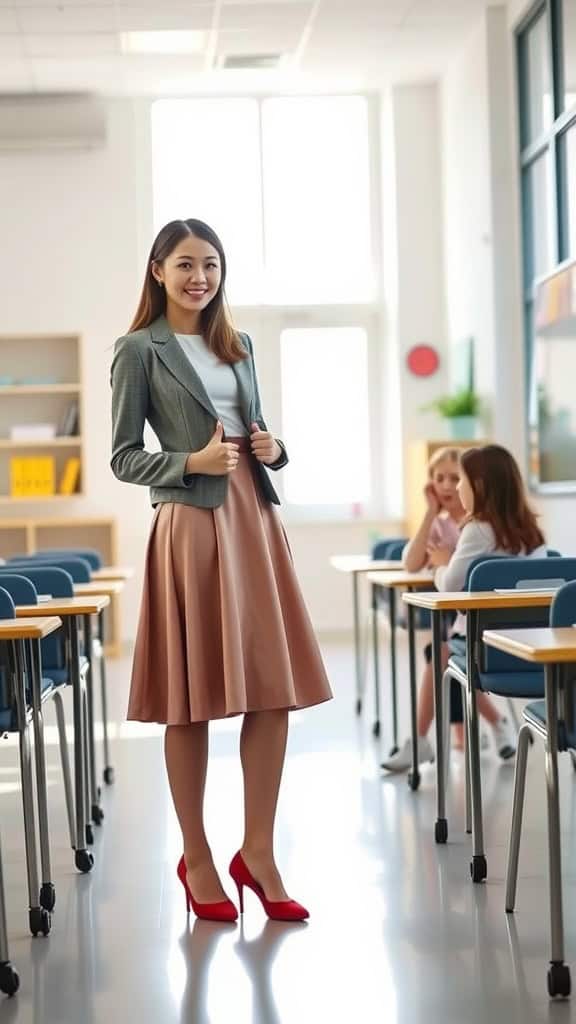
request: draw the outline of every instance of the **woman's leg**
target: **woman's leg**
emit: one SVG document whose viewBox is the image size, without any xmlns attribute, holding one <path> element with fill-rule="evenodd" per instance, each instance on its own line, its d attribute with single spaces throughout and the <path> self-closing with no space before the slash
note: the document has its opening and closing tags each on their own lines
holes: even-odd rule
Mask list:
<svg viewBox="0 0 576 1024">
<path fill-rule="evenodd" d="M 279 710 L 245 713 L 241 734 L 240 749 L 244 780 L 245 832 L 241 852 L 248 868 L 262 887 L 269 900 L 284 900 L 288 898 L 275 864 L 273 845 L 274 824 L 279 790 L 285 757 L 288 725 L 288 710 Z"/>
<path fill-rule="evenodd" d="M 165 757 L 172 797 L 182 832 L 189 888 L 198 903 L 223 901 L 226 896 L 214 866 L 204 827 L 203 808 L 208 756 L 208 722 L 179 726 L 167 726 L 165 736 Z"/>
</svg>

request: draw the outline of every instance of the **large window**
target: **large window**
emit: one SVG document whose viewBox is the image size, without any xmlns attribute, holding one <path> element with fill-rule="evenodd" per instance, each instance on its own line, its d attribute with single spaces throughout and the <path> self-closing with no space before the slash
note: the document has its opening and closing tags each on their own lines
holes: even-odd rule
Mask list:
<svg viewBox="0 0 576 1024">
<path fill-rule="evenodd" d="M 524 19 L 517 32 L 518 81 L 522 182 L 524 292 L 528 381 L 531 390 L 535 387 L 531 364 L 534 350 L 534 293 L 537 282 L 565 260 L 576 255 L 576 0 L 538 0 Z"/>
<path fill-rule="evenodd" d="M 153 147 L 154 219 L 157 230 L 170 219 L 193 216 L 210 222 L 220 235 L 229 256 L 229 298 L 235 305 L 367 303 L 375 298 L 371 237 L 368 112 L 366 99 L 360 96 L 251 99 L 158 100 L 153 106 L 152 138 Z"/>
</svg>

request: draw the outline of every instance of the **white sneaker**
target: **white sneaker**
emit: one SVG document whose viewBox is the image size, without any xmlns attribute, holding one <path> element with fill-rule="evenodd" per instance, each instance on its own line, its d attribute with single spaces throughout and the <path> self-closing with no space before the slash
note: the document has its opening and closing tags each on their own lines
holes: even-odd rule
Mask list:
<svg viewBox="0 0 576 1024">
<path fill-rule="evenodd" d="M 397 752 L 381 764 L 381 767 L 392 772 L 403 772 L 408 770 L 412 765 L 412 739 L 408 738 Z M 418 737 L 418 760 L 419 764 L 434 760 L 434 751 L 428 737 Z"/>
<path fill-rule="evenodd" d="M 506 717 L 501 717 L 499 721 L 493 728 L 493 733 L 497 751 L 501 759 L 505 761 L 515 756 L 516 751 L 516 738 L 515 733 L 509 721 Z"/>
</svg>

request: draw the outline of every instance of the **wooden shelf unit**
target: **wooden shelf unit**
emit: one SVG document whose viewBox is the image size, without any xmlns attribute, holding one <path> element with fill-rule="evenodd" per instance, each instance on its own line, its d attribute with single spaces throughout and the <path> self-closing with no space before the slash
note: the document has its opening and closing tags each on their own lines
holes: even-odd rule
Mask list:
<svg viewBox="0 0 576 1024">
<path fill-rule="evenodd" d="M 39 518 L 31 517 L 9 519 L 0 517 L 0 558 L 8 559 L 19 554 L 32 554 L 43 548 L 85 547 L 100 550 L 105 565 L 118 565 L 117 534 L 116 520 L 112 518 L 86 517 Z M 120 596 L 112 596 L 110 607 L 104 613 L 105 647 L 108 657 L 119 657 L 122 648 Z"/>
<path fill-rule="evenodd" d="M 83 493 L 84 446 L 83 429 L 84 419 L 83 398 L 82 344 L 80 335 L 64 333 L 60 334 L 0 334 L 0 504 L 20 504 L 31 501 L 53 501 L 68 502 Z M 54 495 L 38 497 L 12 497 L 10 493 L 10 458 L 14 453 L 33 456 L 36 452 L 40 455 L 54 454 L 56 474 L 56 491 Z M 52 423 L 59 425 L 72 400 L 78 403 L 78 433 L 74 436 L 58 436 L 52 439 L 33 441 L 15 441 L 10 438 L 10 428 L 16 424 Z M 80 458 L 80 472 L 77 491 L 70 495 L 59 495 L 57 491 L 67 459 L 71 456 Z M 27 379 L 45 379 L 46 383 L 26 383 Z"/>
</svg>

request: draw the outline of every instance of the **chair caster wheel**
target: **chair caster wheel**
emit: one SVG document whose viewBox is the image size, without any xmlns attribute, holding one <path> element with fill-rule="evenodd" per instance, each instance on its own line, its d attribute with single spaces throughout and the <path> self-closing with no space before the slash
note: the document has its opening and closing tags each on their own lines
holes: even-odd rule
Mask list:
<svg viewBox="0 0 576 1024">
<path fill-rule="evenodd" d="M 92 822 L 99 827 L 104 819 L 104 813 L 101 808 L 98 804 L 93 804 L 91 809 L 92 815 Z"/>
<path fill-rule="evenodd" d="M 9 996 L 13 996 L 18 990 L 20 982 L 18 973 L 9 961 L 0 962 L 0 991 Z"/>
<path fill-rule="evenodd" d="M 548 992 L 551 998 L 559 997 L 566 998 L 570 996 L 571 990 L 571 979 L 569 967 L 563 963 L 551 963 L 547 976 Z"/>
<path fill-rule="evenodd" d="M 51 927 L 51 922 L 50 915 L 46 909 L 40 907 L 30 909 L 29 914 L 29 924 L 31 933 L 35 937 L 41 932 L 45 937 L 49 934 Z"/>
<path fill-rule="evenodd" d="M 380 722 L 376 721 L 373 726 L 372 733 L 373 731 L 373 736 L 377 738 L 380 736 Z"/>
<path fill-rule="evenodd" d="M 413 791 L 418 790 L 420 783 L 420 774 L 417 772 L 409 772 L 407 777 L 409 788 Z"/>
<path fill-rule="evenodd" d="M 114 774 L 114 768 L 111 766 L 107 766 L 104 770 L 103 777 L 106 785 L 113 785 L 115 777 Z"/>
<path fill-rule="evenodd" d="M 84 849 L 75 851 L 75 865 L 77 869 L 83 873 L 87 873 L 91 871 L 94 864 L 94 859 L 92 854 Z"/>
<path fill-rule="evenodd" d="M 447 819 L 442 818 L 435 821 L 435 842 L 438 844 L 444 844 L 447 842 L 448 834 L 448 828 Z"/>
<path fill-rule="evenodd" d="M 483 855 L 476 855 L 470 863 L 470 874 L 473 882 L 478 883 L 483 882 L 487 876 L 487 866 L 486 857 Z"/>
<path fill-rule="evenodd" d="M 55 906 L 56 900 L 55 886 L 51 883 L 43 883 L 40 892 L 40 906 L 49 912 L 52 912 Z"/>
</svg>

